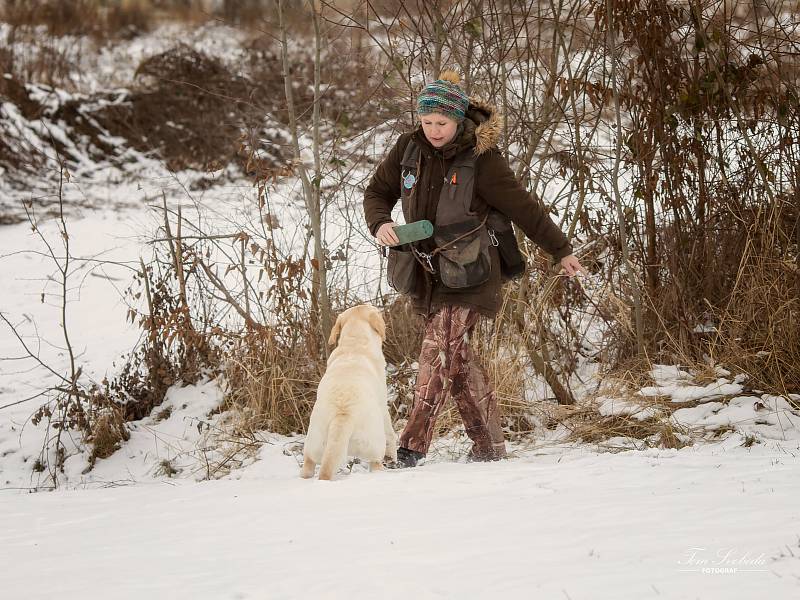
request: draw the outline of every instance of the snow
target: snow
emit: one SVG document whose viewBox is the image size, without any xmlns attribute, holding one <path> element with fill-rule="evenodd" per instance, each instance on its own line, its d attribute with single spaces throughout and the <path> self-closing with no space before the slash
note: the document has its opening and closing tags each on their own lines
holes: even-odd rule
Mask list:
<svg viewBox="0 0 800 600">
<path fill-rule="evenodd" d="M 764 394 L 760 396 L 740 396 L 733 398 L 726 404 L 719 402 L 706 402 L 695 407 L 681 409 L 673 413 L 671 419 L 676 423 L 690 424 L 695 427 L 703 427 L 710 430 L 726 427 L 736 428 L 740 432 L 748 434 L 758 439 L 764 438 L 780 440 L 800 440 L 800 411 L 790 405 L 785 398 Z"/>
<path fill-rule="evenodd" d="M 139 483 L 165 480 L 165 467 L 175 471 L 173 475 L 191 479 L 201 479 L 207 476 L 217 454 L 211 444 L 212 437 L 208 433 L 210 428 L 218 425 L 221 416 L 210 414 L 221 404 L 223 393 L 216 381 L 205 381 L 198 385 L 183 387 L 172 387 L 168 392 L 164 401 L 154 410 L 152 416 L 129 424 L 130 438 L 121 449 L 107 459 L 98 460 L 89 477 L 84 473 L 87 457 L 84 453 L 75 454 L 66 461 L 65 469 L 67 477 L 75 488 L 86 486 L 96 487 L 111 484 L 119 484 L 123 476 L 126 483 Z"/>
<path fill-rule="evenodd" d="M 208 600 L 263 598 L 488 598 L 708 598 L 795 597 L 800 585 L 800 512 L 792 500 L 800 493 L 796 454 L 751 452 L 722 445 L 694 449 L 599 454 L 580 448 L 552 448 L 505 462 L 484 464 L 436 463 L 409 470 L 371 473 L 357 471 L 334 482 L 300 480 L 296 461 L 275 444 L 264 445 L 259 461 L 228 479 L 198 483 L 176 482 L 30 495 L 4 495 L 0 523 L 0 555 L 5 593 L 31 600 L 50 598 L 158 598 Z"/>
<path fill-rule="evenodd" d="M 724 377 L 731 375 L 727 371 L 718 368 L 716 372 L 719 377 L 716 381 L 703 386 L 690 384 L 694 376 L 676 365 L 654 365 L 650 374 L 657 385 L 644 387 L 639 390 L 639 394 L 643 396 L 669 396 L 673 402 L 683 402 L 720 397 L 729 395 L 733 396 L 741 393 L 744 387 L 740 384 L 746 380 L 746 376 L 742 375 L 736 376 L 732 382 Z"/>
<path fill-rule="evenodd" d="M 639 393 L 645 396 L 656 396 L 667 395 L 671 396 L 674 402 L 682 402 L 704 398 L 728 395 L 734 395 L 742 392 L 743 388 L 741 385 L 725 382 L 723 379 L 716 382 L 703 386 L 692 385 L 680 386 L 675 385 L 659 386 L 650 386 L 642 388 Z"/>
<path fill-rule="evenodd" d="M 630 416 L 638 420 L 644 420 L 655 416 L 659 414 L 658 410 L 653 407 L 642 407 L 627 400 L 615 398 L 601 398 L 597 399 L 601 401 L 597 411 L 603 416 L 625 415 Z"/>
</svg>

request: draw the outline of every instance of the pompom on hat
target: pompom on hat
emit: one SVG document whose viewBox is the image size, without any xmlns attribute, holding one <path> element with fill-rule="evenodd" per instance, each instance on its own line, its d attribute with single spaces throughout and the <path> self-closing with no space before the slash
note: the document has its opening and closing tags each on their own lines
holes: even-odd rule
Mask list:
<svg viewBox="0 0 800 600">
<path fill-rule="evenodd" d="M 439 113 L 451 118 L 458 122 L 463 121 L 469 104 L 469 98 L 459 85 L 460 79 L 459 75 L 452 71 L 443 71 L 437 80 L 425 86 L 418 98 L 417 105 L 417 114 L 421 116 L 432 113 Z"/>
</svg>

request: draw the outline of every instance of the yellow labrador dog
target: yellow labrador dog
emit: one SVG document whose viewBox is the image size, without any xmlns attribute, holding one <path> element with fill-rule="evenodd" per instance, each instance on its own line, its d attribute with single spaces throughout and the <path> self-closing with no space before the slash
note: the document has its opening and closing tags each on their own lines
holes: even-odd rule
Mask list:
<svg viewBox="0 0 800 600">
<path fill-rule="evenodd" d="M 384 455 L 396 462 L 397 439 L 389 416 L 385 369 L 386 365 L 381 346 L 385 338 L 385 325 L 381 312 L 370 304 L 363 304 L 348 309 L 339 315 L 331 332 L 329 345 L 338 344 L 328 358 L 326 371 L 318 386 L 317 397 L 311 416 L 304 448 L 304 460 L 301 476 L 305 478 L 313 477 L 316 465 L 321 462 L 319 480 L 330 480 L 349 455 L 369 461 L 370 470 L 381 469 Z"/>
</svg>

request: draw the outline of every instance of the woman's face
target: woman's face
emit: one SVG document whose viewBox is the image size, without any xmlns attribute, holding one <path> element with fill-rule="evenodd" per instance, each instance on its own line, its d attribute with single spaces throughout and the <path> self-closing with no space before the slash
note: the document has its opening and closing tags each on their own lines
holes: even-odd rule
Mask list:
<svg viewBox="0 0 800 600">
<path fill-rule="evenodd" d="M 421 116 L 422 128 L 427 139 L 434 147 L 439 148 L 444 146 L 454 139 L 459 123 L 451 118 L 441 114 L 435 113 L 431 113 Z"/>
</svg>

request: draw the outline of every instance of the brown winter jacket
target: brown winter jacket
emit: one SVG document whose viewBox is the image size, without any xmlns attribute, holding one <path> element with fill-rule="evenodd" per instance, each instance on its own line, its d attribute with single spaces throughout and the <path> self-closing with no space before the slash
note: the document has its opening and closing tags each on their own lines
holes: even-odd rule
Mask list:
<svg viewBox="0 0 800 600">
<path fill-rule="evenodd" d="M 551 219 L 542 204 L 519 183 L 496 145 L 501 128 L 498 114 L 489 106 L 472 100 L 465 119 L 454 140 L 440 149 L 434 148 L 427 140 L 421 127 L 402 135 L 375 172 L 364 194 L 364 213 L 370 232 L 374 235 L 382 224 L 392 221 L 391 212 L 400 197 L 401 187 L 401 159 L 412 136 L 421 151 L 421 163 L 417 184 L 419 214 L 410 215 L 409 222 L 427 218 L 435 224 L 436 210 L 445 176 L 453 162 L 453 157 L 472 147 L 476 155 L 475 195 L 470 209 L 483 215 L 492 207 L 502 212 L 534 242 L 558 260 L 572 253 L 572 249 L 566 237 Z M 418 289 L 423 291 L 412 300 L 416 311 L 425 316 L 430 316 L 445 304 L 472 307 L 492 318 L 500 308 L 502 283 L 498 250 L 492 246 L 490 250 L 492 262 L 491 276 L 485 283 L 470 288 L 452 289 L 444 287 L 436 277 L 418 268 Z M 417 247 L 429 253 L 435 246 L 431 238 L 417 243 Z"/>
</svg>

